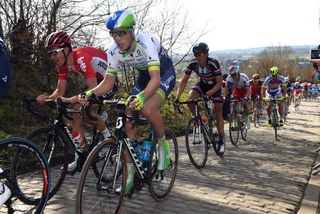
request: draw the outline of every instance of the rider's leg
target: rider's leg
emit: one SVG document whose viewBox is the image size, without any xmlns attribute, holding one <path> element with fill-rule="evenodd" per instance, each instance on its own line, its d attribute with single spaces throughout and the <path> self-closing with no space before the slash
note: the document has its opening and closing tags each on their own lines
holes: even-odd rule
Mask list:
<svg viewBox="0 0 320 214">
<path fill-rule="evenodd" d="M 158 169 L 161 170 L 168 168 L 168 167 L 170 163 L 170 147 L 169 143 L 165 137 L 164 132 L 164 123 L 162 117 L 160 113 L 160 109 L 163 102 L 163 98 L 157 93 L 153 95 L 146 101 L 142 110 L 142 113 L 147 119 L 150 123 L 154 129 L 159 140 L 159 160 Z"/>
<path fill-rule="evenodd" d="M 214 103 L 214 109 L 215 117 L 217 125 L 217 129 L 219 137 L 220 149 L 219 153 L 223 154 L 224 152 L 224 121 L 223 117 L 222 112 L 223 103 Z"/>
<path fill-rule="evenodd" d="M 190 90 L 189 94 L 188 95 L 188 100 L 191 100 L 199 98 L 200 96 L 199 92 L 198 92 L 195 90 Z M 195 115 L 195 105 L 193 104 L 188 104 L 188 107 L 190 111 L 192 114 L 193 115 Z"/>
</svg>

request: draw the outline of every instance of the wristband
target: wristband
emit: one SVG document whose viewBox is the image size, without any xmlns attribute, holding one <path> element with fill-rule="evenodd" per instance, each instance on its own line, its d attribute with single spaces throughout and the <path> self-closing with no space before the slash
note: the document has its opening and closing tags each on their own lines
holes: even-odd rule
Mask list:
<svg viewBox="0 0 320 214">
<path fill-rule="evenodd" d="M 86 92 L 86 96 L 91 97 L 95 95 L 92 89 Z"/>
</svg>

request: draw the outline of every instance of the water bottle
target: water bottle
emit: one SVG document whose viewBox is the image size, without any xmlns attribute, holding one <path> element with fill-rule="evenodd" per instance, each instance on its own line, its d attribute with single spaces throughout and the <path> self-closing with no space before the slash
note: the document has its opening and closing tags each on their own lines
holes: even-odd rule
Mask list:
<svg viewBox="0 0 320 214">
<path fill-rule="evenodd" d="M 141 147 L 142 147 L 140 142 L 136 141 L 133 141 L 132 144 L 133 148 L 134 147 L 136 155 L 137 155 L 139 159 L 141 159 L 141 155 L 142 151 Z"/>
<path fill-rule="evenodd" d="M 141 150 L 142 154 L 141 152 L 141 160 L 144 161 L 148 161 L 150 157 L 150 153 L 152 145 L 152 142 L 148 141 L 149 140 L 144 140 Z"/>
</svg>

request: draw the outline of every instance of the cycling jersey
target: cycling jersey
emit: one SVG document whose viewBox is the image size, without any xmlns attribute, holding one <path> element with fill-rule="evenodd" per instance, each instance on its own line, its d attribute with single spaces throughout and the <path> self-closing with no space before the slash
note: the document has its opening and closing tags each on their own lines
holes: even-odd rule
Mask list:
<svg viewBox="0 0 320 214">
<path fill-rule="evenodd" d="M 77 48 L 73 49 L 72 54 L 73 52 L 74 65 L 79 73 L 83 74 L 84 78 L 87 79 L 91 78 L 96 77 L 98 82 L 102 81 L 103 77 L 104 78 L 107 67 L 107 54 L 102 50 L 90 47 L 80 47 L 82 48 Z M 60 66 L 58 69 L 58 75 L 59 80 L 67 80 L 68 68 L 68 66 Z"/>
<path fill-rule="evenodd" d="M 279 75 L 276 79 L 271 76 L 273 75 L 269 75 L 265 80 L 263 84 L 263 86 L 266 90 L 267 93 L 273 96 L 278 95 L 276 96 L 280 96 L 282 94 L 281 92 L 281 88 L 286 86 L 286 83 L 284 77 L 281 75 Z"/>
<path fill-rule="evenodd" d="M 235 81 L 230 74 L 226 80 L 226 87 L 228 88 L 232 88 L 232 97 L 236 99 L 239 99 L 246 96 L 247 89 L 249 86 L 249 79 L 247 75 L 243 73 L 240 73 L 240 77 L 239 80 Z"/>
<path fill-rule="evenodd" d="M 144 90 L 150 80 L 149 71 L 159 71 L 160 73 L 161 80 L 159 89 L 157 91 L 164 100 L 175 86 L 176 74 L 173 65 L 172 61 L 167 54 L 166 50 L 162 46 L 159 40 L 152 36 L 147 34 L 136 34 L 135 49 L 131 52 L 124 52 L 119 49 L 115 42 L 111 47 L 108 52 L 108 57 L 109 57 L 107 73 L 108 75 L 117 76 L 117 72 L 119 72 L 119 63 L 124 63 L 132 67 L 137 69 L 139 72 L 138 76 L 137 81 L 131 92 L 134 95 Z"/>
<path fill-rule="evenodd" d="M 261 94 L 263 82 L 262 80 L 258 80 L 257 84 L 254 83 L 254 80 L 250 80 L 249 83 L 250 87 L 250 91 L 251 97 L 252 98 L 256 97 L 258 95 L 260 96 Z"/>
<path fill-rule="evenodd" d="M 292 87 L 293 93 L 295 95 L 297 95 L 301 93 L 303 89 L 304 88 L 300 85 L 296 86 L 296 85 Z"/>
<path fill-rule="evenodd" d="M 6 95 L 8 92 L 10 88 L 11 82 L 11 71 L 8 54 L 6 48 L 3 41 L 0 36 L 0 66 L 1 64 L 0 71 L 0 98 Z"/>
<path fill-rule="evenodd" d="M 200 80 L 194 87 L 193 85 L 192 89 L 197 91 L 200 95 L 204 95 L 207 91 L 211 90 L 216 84 L 216 82 L 215 78 L 218 76 L 222 76 L 220 65 L 216 59 L 211 58 L 207 57 L 207 63 L 205 67 L 201 68 L 196 60 L 197 59 L 193 59 L 189 65 L 187 67 L 185 74 L 189 76 L 191 75 L 193 70 L 200 78 Z M 223 98 L 221 94 L 221 89 L 217 91 L 212 95 L 209 97 L 213 98 L 214 102 L 223 102 Z"/>
</svg>

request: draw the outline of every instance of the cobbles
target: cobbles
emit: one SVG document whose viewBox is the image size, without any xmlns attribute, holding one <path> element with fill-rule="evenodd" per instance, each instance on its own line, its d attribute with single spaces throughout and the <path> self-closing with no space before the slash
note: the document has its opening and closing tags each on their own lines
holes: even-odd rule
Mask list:
<svg viewBox="0 0 320 214">
<path fill-rule="evenodd" d="M 273 131 L 263 123 L 261 127 L 256 128 L 252 127 L 248 132 L 248 142 L 242 142 L 236 147 L 230 144 L 227 125 L 225 127 L 227 143 L 225 157 L 221 159 L 215 155 L 212 148 L 209 151 L 208 161 L 206 167 L 200 170 L 193 167 L 188 158 L 184 142 L 184 137 L 179 137 L 179 169 L 174 187 L 168 198 L 162 202 L 156 202 L 150 196 L 146 188 L 140 192 L 134 194 L 132 199 L 125 199 L 122 213 L 134 214 L 149 213 L 165 214 L 180 213 L 190 214 L 195 213 L 221 213 L 225 214 L 238 213 L 244 214 L 265 213 L 281 214 L 296 213 L 299 209 L 316 155 L 314 151 L 319 145 L 319 131 L 320 127 L 319 104 L 315 102 L 303 102 L 299 112 L 292 111 L 288 118 L 288 124 L 279 131 L 280 141 L 275 140 Z M 74 203 L 76 185 L 79 174 L 72 176 L 67 176 L 62 186 L 56 195 L 49 202 L 44 213 L 63 213 L 70 214 L 75 212 Z"/>
</svg>

